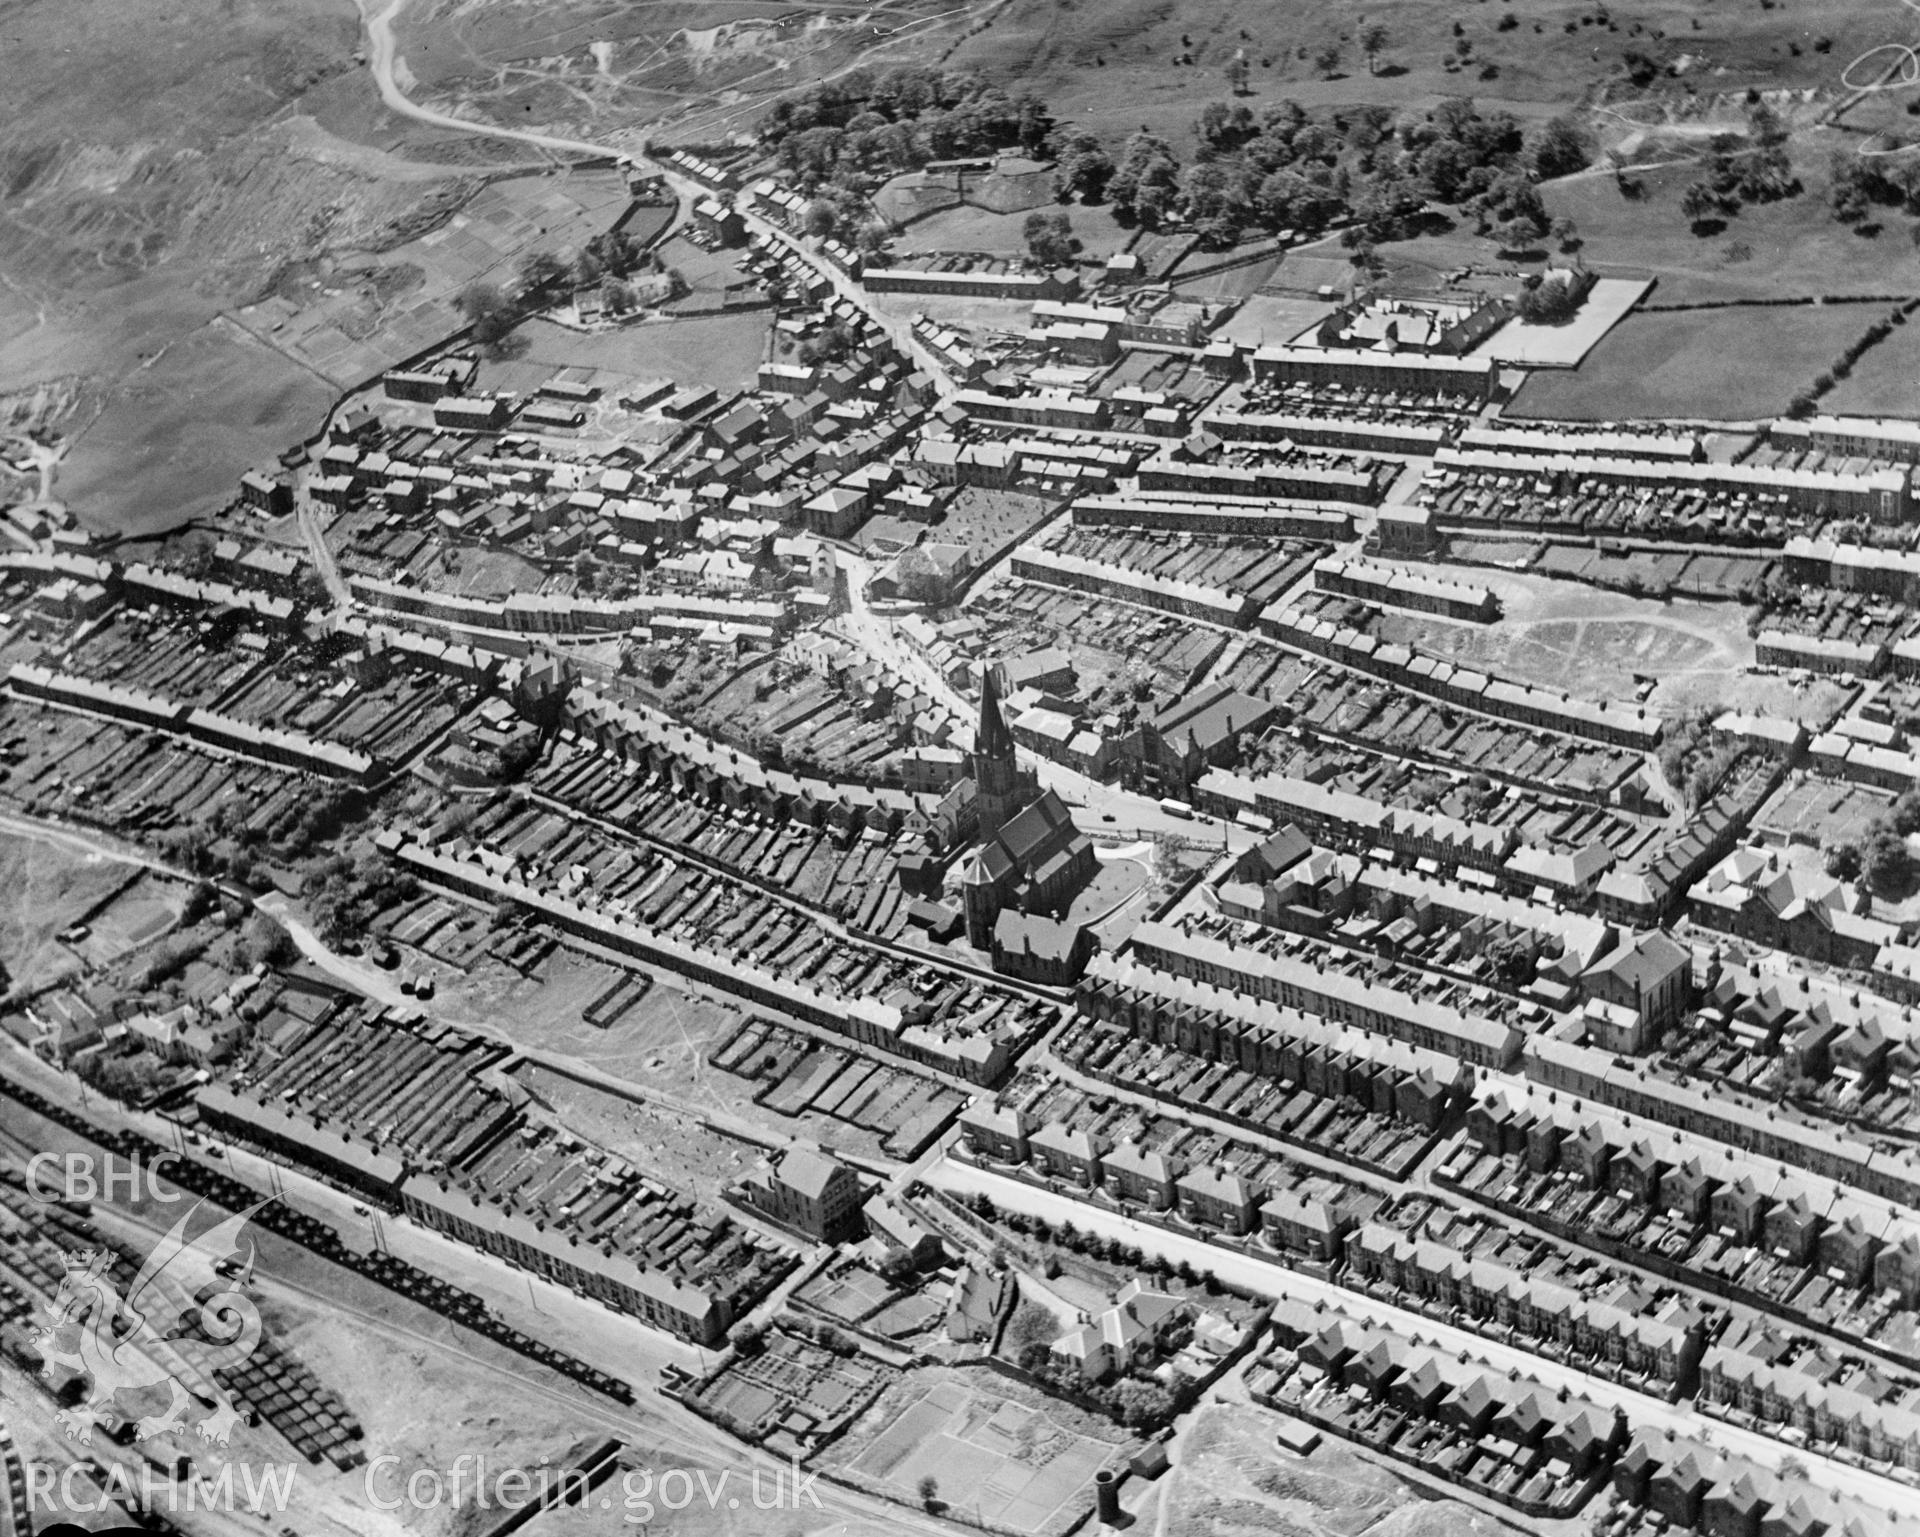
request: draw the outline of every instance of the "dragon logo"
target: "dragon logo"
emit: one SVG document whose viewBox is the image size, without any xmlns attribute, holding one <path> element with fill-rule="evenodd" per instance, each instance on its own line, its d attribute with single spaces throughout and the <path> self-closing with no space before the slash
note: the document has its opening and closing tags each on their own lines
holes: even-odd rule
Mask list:
<svg viewBox="0 0 1920 1537">
<path fill-rule="evenodd" d="M 246 1361 L 261 1340 L 261 1314 L 245 1290 L 253 1271 L 254 1245 L 246 1241 L 244 1262 L 236 1265 L 243 1230 L 266 1201 L 223 1219 L 192 1239 L 187 1236 L 190 1221 L 205 1203 L 200 1200 L 179 1219 L 151 1253 L 123 1297 L 111 1277 L 113 1254 L 106 1250 L 69 1252 L 64 1276 L 46 1310 L 52 1325 L 34 1338 L 49 1378 L 62 1366 L 90 1380 L 81 1404 L 56 1416 L 69 1438 L 86 1444 L 103 1420 L 121 1395 L 152 1401 L 163 1388 L 170 1396 L 164 1409 L 138 1417 L 134 1435 L 141 1441 L 182 1426 L 197 1399 L 213 1408 L 195 1427 L 203 1440 L 224 1445 L 244 1416 L 212 1374 Z"/>
</svg>

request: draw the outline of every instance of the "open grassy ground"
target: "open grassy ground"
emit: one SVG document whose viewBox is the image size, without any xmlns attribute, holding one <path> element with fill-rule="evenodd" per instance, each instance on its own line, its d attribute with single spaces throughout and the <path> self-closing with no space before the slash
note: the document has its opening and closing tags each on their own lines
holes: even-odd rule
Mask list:
<svg viewBox="0 0 1920 1537">
<path fill-rule="evenodd" d="M 1591 174 L 1546 184 L 1541 193 L 1551 215 L 1573 218 L 1585 243 L 1583 257 L 1597 266 L 1619 265 L 1659 279 L 1652 302 L 1668 303 L 1766 297 L 1920 292 L 1920 252 L 1910 234 L 1914 220 L 1889 209 L 1875 208 L 1869 234 L 1856 233 L 1830 216 L 1830 155 L 1858 146 L 1858 138 L 1828 130 L 1797 134 L 1790 147 L 1795 171 L 1806 188 L 1799 196 L 1740 210 L 1718 232 L 1696 236 L 1680 209 L 1680 196 L 1699 174 L 1690 164 L 1634 176 L 1642 195 L 1624 198 L 1609 175 Z"/>
<path fill-rule="evenodd" d="M 134 370 L 111 394 L 104 409 L 75 443 L 58 476 L 56 490 L 92 528 L 130 534 L 147 534 L 220 508 L 237 494 L 239 476 L 285 444 L 309 435 L 322 420 L 335 392 L 325 381 L 218 317 L 165 347 L 149 367 Z"/>
<path fill-rule="evenodd" d="M 1441 565 L 1436 574 L 1492 588 L 1501 600 L 1505 617 L 1495 626 L 1460 624 L 1419 615 L 1389 613 L 1382 632 L 1428 651 L 1539 685 L 1564 688 L 1584 698 L 1634 698 L 1634 676 L 1737 674 L 1753 663 L 1753 645 L 1746 633 L 1745 611 L 1736 605 L 1645 599 L 1597 590 L 1584 584 L 1529 574 Z"/>
<path fill-rule="evenodd" d="M 67 845 L 7 832 L 0 835 L 0 885 L 11 897 L 0 908 L 0 959 L 16 988 L 33 989 L 81 969 L 81 954 L 54 939 L 56 934 L 76 922 L 129 883 L 138 874 L 134 866 L 100 857 L 81 855 Z M 130 928 L 145 930 L 144 920 L 129 906 Z M 110 922 L 103 926 L 108 934 L 120 933 Z"/>
<path fill-rule="evenodd" d="M 1920 327 L 1911 322 L 1896 328 L 1887 338 L 1863 355 L 1846 379 L 1838 381 L 1820 403 L 1819 409 L 1839 414 L 1910 417 L 1920 416 Z"/>
<path fill-rule="evenodd" d="M 1321 0 L 1279 6 L 1252 0 L 1123 0 L 1106 4 L 1010 0 L 990 26 L 960 45 L 950 60 L 1035 89 L 1058 113 L 1116 137 L 1144 124 L 1184 134 L 1201 102 L 1226 95 L 1225 66 L 1243 46 L 1250 62 L 1254 110 L 1287 95 L 1309 106 L 1365 101 L 1424 107 L 1445 95 L 1469 94 L 1529 118 L 1551 113 L 1600 82 L 1621 78 L 1623 53 L 1632 47 L 1688 63 L 1685 81 L 1700 80 L 1702 91 L 1833 85 L 1843 62 L 1869 46 L 1906 36 L 1898 10 L 1872 0 L 1834 0 L 1810 15 L 1660 0 L 1610 10 L 1611 27 L 1592 21 L 1597 8 L 1564 0 L 1513 0 L 1512 5 L 1438 6 L 1422 0 L 1376 0 L 1362 8 Z M 1371 76 L 1353 41 L 1362 13 L 1387 25 L 1391 39 Z M 1466 69 L 1446 70 L 1456 18 L 1473 44 L 1473 61 Z M 1321 78 L 1311 56 L 1329 42 L 1343 51 L 1336 79 Z M 1814 53 L 1809 30 L 1832 39 L 1829 53 Z M 1508 32 L 1495 30 L 1500 17 L 1512 13 L 1520 24 Z"/>
<path fill-rule="evenodd" d="M 1872 324 L 1884 318 L 1887 308 L 1875 305 L 1719 309 L 1630 315 L 1608 334 L 1577 369 L 1531 373 L 1509 409 L 1509 415 L 1599 421 L 1670 417 L 1740 421 L 1778 414 Z"/>
<path fill-rule="evenodd" d="M 315 381 L 300 368 L 208 325 L 210 320 L 271 292 L 288 269 L 328 263 L 403 241 L 424 204 L 472 195 L 477 166 L 527 162 L 529 155 L 448 154 L 442 162 L 410 161 L 468 137 L 406 123 L 375 104 L 354 57 L 360 26 L 352 0 L 188 0 L 99 8 L 30 0 L 9 7 L 4 42 L 9 89 L 0 142 L 0 372 L 10 388 L 73 381 L 72 406 L 47 424 L 79 443 L 56 483 L 56 493 L 95 529 L 151 531 L 201 511 L 241 469 L 312 428 Z"/>
<path fill-rule="evenodd" d="M 983 208 L 964 205 L 939 211 L 911 225 L 895 244 L 896 254 L 905 255 L 943 251 L 973 251 L 1023 256 L 1028 246 L 1023 233 L 1027 212 L 999 213 Z M 1044 211 L 1066 214 L 1083 257 L 1103 258 L 1125 247 L 1134 232 L 1115 221 L 1110 208 L 1103 206 L 1050 207 Z"/>
<path fill-rule="evenodd" d="M 518 332 L 529 344 L 524 360 L 551 365 L 589 368 L 637 382 L 670 378 L 681 384 L 733 388 L 751 384 L 762 358 L 770 317 L 768 311 L 745 311 L 734 314 L 681 318 L 624 327 L 618 331 L 584 335 L 541 321 L 528 322 Z M 611 379 L 597 381 L 614 387 Z"/>
<path fill-rule="evenodd" d="M 1165 1512 L 1159 1529 L 1173 1537 L 1211 1537 L 1215 1533 L 1275 1531 L 1306 1537 L 1350 1537 L 1363 1531 L 1374 1537 L 1457 1537 L 1498 1529 L 1497 1524 L 1462 1503 L 1419 1499 L 1391 1470 L 1391 1463 L 1373 1461 L 1329 1435 L 1309 1457 L 1299 1457 L 1278 1448 L 1273 1437 L 1285 1417 L 1248 1402 L 1209 1403 L 1196 1414 L 1162 1487 L 1149 1488 L 1140 1512 L 1145 1523 Z"/>
</svg>

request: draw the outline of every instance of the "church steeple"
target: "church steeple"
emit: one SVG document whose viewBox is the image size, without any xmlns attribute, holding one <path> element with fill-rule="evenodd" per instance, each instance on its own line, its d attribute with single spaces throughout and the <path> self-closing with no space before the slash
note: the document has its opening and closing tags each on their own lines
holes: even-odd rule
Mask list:
<svg viewBox="0 0 1920 1537">
<path fill-rule="evenodd" d="M 1018 766 L 1015 744 L 1001 708 L 997 667 L 991 664 L 984 669 L 980 719 L 969 767 L 975 788 L 981 842 L 991 841 L 1024 804 L 1022 780 Z"/>
<path fill-rule="evenodd" d="M 1012 760 L 1015 756 L 1015 745 L 1001 709 L 997 665 L 989 664 L 984 668 L 980 719 L 975 741 L 975 752 L 979 757 Z"/>
</svg>

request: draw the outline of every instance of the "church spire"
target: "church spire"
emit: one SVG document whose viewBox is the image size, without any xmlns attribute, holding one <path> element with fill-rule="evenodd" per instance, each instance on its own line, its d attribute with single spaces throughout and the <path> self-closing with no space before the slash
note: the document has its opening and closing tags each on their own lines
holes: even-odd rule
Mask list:
<svg viewBox="0 0 1920 1537">
<path fill-rule="evenodd" d="M 1015 745 L 1001 709 L 997 665 L 990 664 L 984 668 L 980 718 L 975 743 L 975 754 L 982 759 L 1015 759 Z"/>
</svg>

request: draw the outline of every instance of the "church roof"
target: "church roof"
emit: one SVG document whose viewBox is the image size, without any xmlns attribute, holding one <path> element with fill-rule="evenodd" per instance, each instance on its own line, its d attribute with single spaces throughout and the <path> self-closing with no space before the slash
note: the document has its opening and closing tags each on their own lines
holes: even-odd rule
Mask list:
<svg viewBox="0 0 1920 1537">
<path fill-rule="evenodd" d="M 1032 867 L 1053 852 L 1068 847 L 1080 836 L 1068 809 L 1057 793 L 1049 789 L 1007 823 L 997 840 L 1021 867 Z"/>
</svg>

